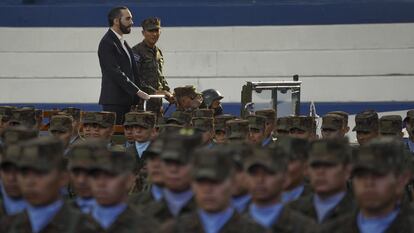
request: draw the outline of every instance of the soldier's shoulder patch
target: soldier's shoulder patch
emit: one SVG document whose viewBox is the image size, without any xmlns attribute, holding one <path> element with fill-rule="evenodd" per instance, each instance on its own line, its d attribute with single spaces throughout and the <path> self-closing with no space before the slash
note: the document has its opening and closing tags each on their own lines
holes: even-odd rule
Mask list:
<svg viewBox="0 0 414 233">
<path fill-rule="evenodd" d="M 139 62 L 141 58 L 141 56 L 139 54 L 135 53 L 134 54 L 134 58 L 136 62 Z"/>
</svg>

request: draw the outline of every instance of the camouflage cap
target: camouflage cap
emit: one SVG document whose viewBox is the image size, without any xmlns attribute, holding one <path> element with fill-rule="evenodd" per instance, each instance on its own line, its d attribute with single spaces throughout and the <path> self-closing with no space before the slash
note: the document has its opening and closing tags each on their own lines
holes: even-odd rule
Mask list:
<svg viewBox="0 0 414 233">
<path fill-rule="evenodd" d="M 217 116 L 214 119 L 214 124 L 215 130 L 219 130 L 224 131 L 226 130 L 226 123 L 227 121 L 235 119 L 236 117 L 232 115 L 228 114 L 225 114 Z"/>
<path fill-rule="evenodd" d="M 234 119 L 232 120 L 228 120 L 226 123 L 226 137 L 229 139 L 245 139 L 249 132 L 249 121 L 247 120 L 238 119 Z"/>
<path fill-rule="evenodd" d="M 187 164 L 191 161 L 192 152 L 195 148 L 201 144 L 201 134 L 197 134 L 195 130 L 190 128 L 183 128 L 178 131 L 170 133 L 164 137 L 164 144 L 163 149 L 161 153 L 161 160 L 169 160 L 176 161 L 182 164 Z"/>
<path fill-rule="evenodd" d="M 175 88 L 174 91 L 174 96 L 178 98 L 182 97 L 187 96 L 191 98 L 195 98 L 197 96 L 201 96 L 202 94 L 197 92 L 195 87 L 191 85 L 185 85 L 187 86 L 179 87 Z"/>
<path fill-rule="evenodd" d="M 310 165 L 325 164 L 329 164 L 333 165 L 342 163 L 346 164 L 350 162 L 352 154 L 352 150 L 350 146 L 347 138 L 343 138 L 339 139 L 323 139 L 317 140 L 311 143 L 309 153 L 309 158 L 308 160 Z"/>
<path fill-rule="evenodd" d="M 205 132 L 212 130 L 214 130 L 214 122 L 213 118 L 203 117 L 194 117 L 193 119 L 192 117 L 192 122 L 193 128 L 200 131 Z"/>
<path fill-rule="evenodd" d="M 193 113 L 193 117 L 204 117 L 213 118 L 214 116 L 214 110 L 212 109 L 196 109 Z"/>
<path fill-rule="evenodd" d="M 38 132 L 32 128 L 28 128 L 24 126 L 12 126 L 14 127 L 9 127 L 5 129 L 2 133 L 1 137 L 3 142 L 6 146 L 19 143 L 27 140 L 35 138 L 38 136 Z"/>
<path fill-rule="evenodd" d="M 256 166 L 260 166 L 266 168 L 269 172 L 274 173 L 287 170 L 288 162 L 286 154 L 283 149 L 275 147 L 271 149 L 269 148 L 253 148 L 253 155 L 246 160 L 245 165 L 245 170 L 249 172 L 252 168 Z"/>
<path fill-rule="evenodd" d="M 227 152 L 232 159 L 234 164 L 238 171 L 239 170 L 243 170 L 244 162 L 245 164 L 246 159 L 253 155 L 253 146 L 243 141 L 232 141 L 227 144 L 222 144 L 216 145 L 217 150 L 227 151 Z"/>
<path fill-rule="evenodd" d="M 11 144 L 5 148 L 4 153 L 0 153 L 0 166 L 9 165 L 11 165 L 18 166 L 21 155 L 22 149 L 21 144 Z"/>
<path fill-rule="evenodd" d="M 49 131 L 52 132 L 56 131 L 65 133 L 67 132 L 71 132 L 72 130 L 73 117 L 66 115 L 56 115 L 52 117 L 50 123 Z"/>
<path fill-rule="evenodd" d="M 24 108 L 20 109 L 16 109 L 12 110 L 12 115 L 9 122 L 12 123 L 13 123 L 26 126 L 27 127 L 34 127 L 36 124 L 35 113 L 34 109 L 27 108 Z"/>
<path fill-rule="evenodd" d="M 314 131 L 316 128 L 315 121 L 313 117 L 309 116 L 292 116 L 291 119 L 291 124 L 292 122 L 291 129 L 297 129 L 305 131 L 310 132 Z"/>
<path fill-rule="evenodd" d="M 292 117 L 290 116 L 286 116 L 288 117 L 281 117 L 277 119 L 276 128 L 278 130 L 289 131 L 292 126 Z"/>
<path fill-rule="evenodd" d="M 276 143 L 271 146 L 276 146 L 283 149 L 286 153 L 287 156 L 289 160 L 306 160 L 308 157 L 309 143 L 307 140 L 303 139 L 286 136 L 282 136 L 277 139 Z"/>
<path fill-rule="evenodd" d="M 378 119 L 378 115 L 375 111 L 371 110 L 367 110 L 362 112 L 361 112 L 356 115 L 355 120 L 356 125 L 353 129 L 353 131 L 357 131 L 368 132 L 378 131 L 379 124 Z"/>
<path fill-rule="evenodd" d="M 344 124 L 344 119 L 342 116 L 335 114 L 327 114 L 322 117 L 322 124 L 321 129 L 340 130 L 343 128 Z"/>
<path fill-rule="evenodd" d="M 256 129 L 262 131 L 265 129 L 266 118 L 263 116 L 254 115 L 250 115 L 246 117 L 246 121 L 247 119 L 249 123 L 249 129 Z"/>
<path fill-rule="evenodd" d="M 194 169 L 193 170 L 193 180 L 201 180 L 205 179 L 220 182 L 225 180 L 230 177 L 233 172 L 233 164 L 231 159 L 231 155 L 226 151 L 215 149 L 200 149 L 194 153 L 195 155 L 193 162 Z"/>
<path fill-rule="evenodd" d="M 410 110 L 408 110 L 407 113 L 406 117 L 404 118 L 404 122 L 406 122 L 411 119 L 414 119 L 414 109 Z"/>
<path fill-rule="evenodd" d="M 255 111 L 255 115 L 260 116 L 264 116 L 266 119 L 266 123 L 274 123 L 276 119 L 276 111 L 273 109 L 261 109 L 263 110 L 259 110 Z"/>
<path fill-rule="evenodd" d="M 136 168 L 136 157 L 132 153 L 128 153 L 124 147 L 120 145 L 112 146 L 109 150 L 103 150 L 98 153 L 93 153 L 93 161 L 90 167 L 90 170 L 92 173 L 98 171 L 104 171 L 116 175 L 131 172 Z"/>
<path fill-rule="evenodd" d="M 335 114 L 341 116 L 344 120 L 344 122 L 347 126 L 348 122 L 349 114 L 347 112 L 343 111 L 333 111 L 326 113 L 329 114 Z"/>
<path fill-rule="evenodd" d="M 88 124 L 95 123 L 102 126 L 102 127 L 107 128 L 112 127 L 115 123 L 116 117 L 116 113 L 112 112 L 107 112 L 101 111 L 103 112 L 85 112 L 83 115 L 81 122 L 84 124 Z"/>
<path fill-rule="evenodd" d="M 64 170 L 66 165 L 65 161 L 63 157 L 63 147 L 62 143 L 58 138 L 46 136 L 33 139 L 28 141 L 22 145 L 22 153 L 18 165 L 21 169 L 28 168 L 34 169 L 39 171 L 43 171 L 47 172 L 53 169 Z"/>
<path fill-rule="evenodd" d="M 357 152 L 354 159 L 353 172 L 354 173 L 361 170 L 368 170 L 377 173 L 381 174 L 385 174 L 390 171 L 400 171 L 404 167 L 405 157 L 405 146 L 402 141 L 397 139 L 393 137 L 382 137 L 374 139 L 365 145 L 361 146 Z"/>
<path fill-rule="evenodd" d="M 161 27 L 161 20 L 159 18 L 155 17 L 152 17 L 145 19 L 141 22 L 141 26 L 145 31 L 149 31 L 162 28 Z"/>
<path fill-rule="evenodd" d="M 91 138 L 74 144 L 69 151 L 67 155 L 69 162 L 68 167 L 70 170 L 78 168 L 89 169 L 91 168 L 94 162 L 94 157 L 103 153 L 108 153 L 107 146 L 107 142 L 104 140 Z"/>
<path fill-rule="evenodd" d="M 167 124 L 169 124 L 174 123 L 180 125 L 191 125 L 192 113 L 184 111 L 176 111 L 172 113 L 171 117 L 167 120 Z"/>
<path fill-rule="evenodd" d="M 160 156 L 164 146 L 164 140 L 162 137 L 158 137 L 158 138 L 151 142 L 151 143 L 147 149 L 142 153 L 142 159 L 153 158 Z"/>
<path fill-rule="evenodd" d="M 399 115 L 385 115 L 387 116 L 382 116 L 379 121 L 379 132 L 382 134 L 399 134 L 402 132 L 403 124 L 402 117 Z"/>
<path fill-rule="evenodd" d="M 17 107 L 9 106 L 0 106 L 0 116 L 2 116 L 2 121 L 9 121 L 11 119 L 13 110 L 17 109 L 15 108 Z"/>
<path fill-rule="evenodd" d="M 60 111 L 68 115 L 72 116 L 72 118 L 76 121 L 80 121 L 81 111 L 79 108 L 71 107 L 66 107 L 68 108 L 64 108 Z"/>
<path fill-rule="evenodd" d="M 154 128 L 155 124 L 156 117 L 154 113 L 150 112 L 128 112 L 130 113 L 126 113 L 125 116 L 124 126 L 130 126 L 135 125 L 140 126 L 147 129 L 152 128 Z"/>
</svg>

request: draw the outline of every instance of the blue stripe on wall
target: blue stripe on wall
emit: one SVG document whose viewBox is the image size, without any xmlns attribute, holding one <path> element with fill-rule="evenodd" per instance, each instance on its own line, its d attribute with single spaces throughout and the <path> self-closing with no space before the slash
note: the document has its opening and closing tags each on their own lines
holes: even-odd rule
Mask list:
<svg viewBox="0 0 414 233">
<path fill-rule="evenodd" d="M 320 103 L 315 103 L 317 114 L 321 116 L 325 114 L 330 111 L 340 110 L 348 112 L 350 114 L 355 114 L 364 110 L 371 109 L 380 112 L 397 111 L 401 111 L 410 109 L 414 109 L 414 102 L 324 102 Z M 101 111 L 101 107 L 97 104 L 89 103 L 81 104 L 77 103 L 71 104 L 53 104 L 49 103 L 33 104 L 25 104 L 0 104 L 1 105 L 11 105 L 20 107 L 27 106 L 33 106 L 38 109 L 44 109 L 48 110 L 55 109 L 59 109 L 67 107 L 75 107 L 79 108 L 84 111 Z M 238 116 L 240 113 L 240 103 L 223 103 L 224 112 Z M 309 109 L 310 103 L 306 102 L 301 104 L 301 109 L 300 107 L 301 114 L 305 115 L 309 115 Z M 170 115 L 175 109 L 174 105 L 168 110 L 167 115 Z M 165 104 L 164 110 L 166 106 Z"/>
<path fill-rule="evenodd" d="M 414 22 L 414 0 L 379 0 L 375 1 L 361 0 L 347 0 L 313 1 L 309 0 L 295 1 L 266 1 L 262 0 L 250 1 L 233 1 L 229 3 L 225 1 L 200 1 L 205 4 L 196 4 L 197 0 L 189 1 L 172 1 L 145 2 L 126 1 L 134 15 L 136 24 L 146 17 L 157 16 L 161 18 L 164 26 L 244 26 L 267 25 L 311 25 L 344 24 L 396 23 L 403 23 Z M 95 1 L 84 1 L 74 1 L 71 5 L 69 1 L 62 1 L 66 4 L 51 3 L 47 4 L 0 4 L 0 26 L 15 27 L 107 27 L 106 14 L 113 5 L 104 0 L 100 4 Z"/>
</svg>

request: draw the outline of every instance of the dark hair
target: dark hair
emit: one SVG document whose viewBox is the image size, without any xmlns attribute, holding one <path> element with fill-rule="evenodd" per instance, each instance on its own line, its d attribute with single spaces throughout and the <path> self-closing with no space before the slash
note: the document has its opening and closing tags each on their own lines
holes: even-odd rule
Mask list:
<svg viewBox="0 0 414 233">
<path fill-rule="evenodd" d="M 114 25 L 113 24 L 114 19 L 121 17 L 122 13 L 121 15 L 121 10 L 128 10 L 128 8 L 124 6 L 117 6 L 119 7 L 115 7 L 110 10 L 108 14 L 108 23 L 110 27 Z"/>
</svg>

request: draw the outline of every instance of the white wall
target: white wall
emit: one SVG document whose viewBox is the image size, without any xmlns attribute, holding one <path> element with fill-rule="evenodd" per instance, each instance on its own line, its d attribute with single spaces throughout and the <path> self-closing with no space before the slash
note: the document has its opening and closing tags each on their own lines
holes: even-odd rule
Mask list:
<svg viewBox="0 0 414 233">
<path fill-rule="evenodd" d="M 225 102 L 239 102 L 241 86 L 246 80 L 263 81 L 291 79 L 292 74 L 299 74 L 303 83 L 302 101 L 413 101 L 412 90 L 414 83 L 414 24 L 382 24 L 378 25 L 287 26 L 239 27 L 213 27 L 163 28 L 159 45 L 163 50 L 166 60 L 165 72 L 172 87 L 188 84 L 195 84 L 201 90 L 208 88 L 216 88 L 226 95 Z M 62 103 L 67 102 L 97 102 L 100 88 L 100 70 L 96 52 L 99 41 L 107 28 L 0 28 L 0 102 L 7 103 L 32 102 Z M 134 28 L 132 34 L 126 37 L 131 46 L 141 41 L 140 28 Z"/>
</svg>

